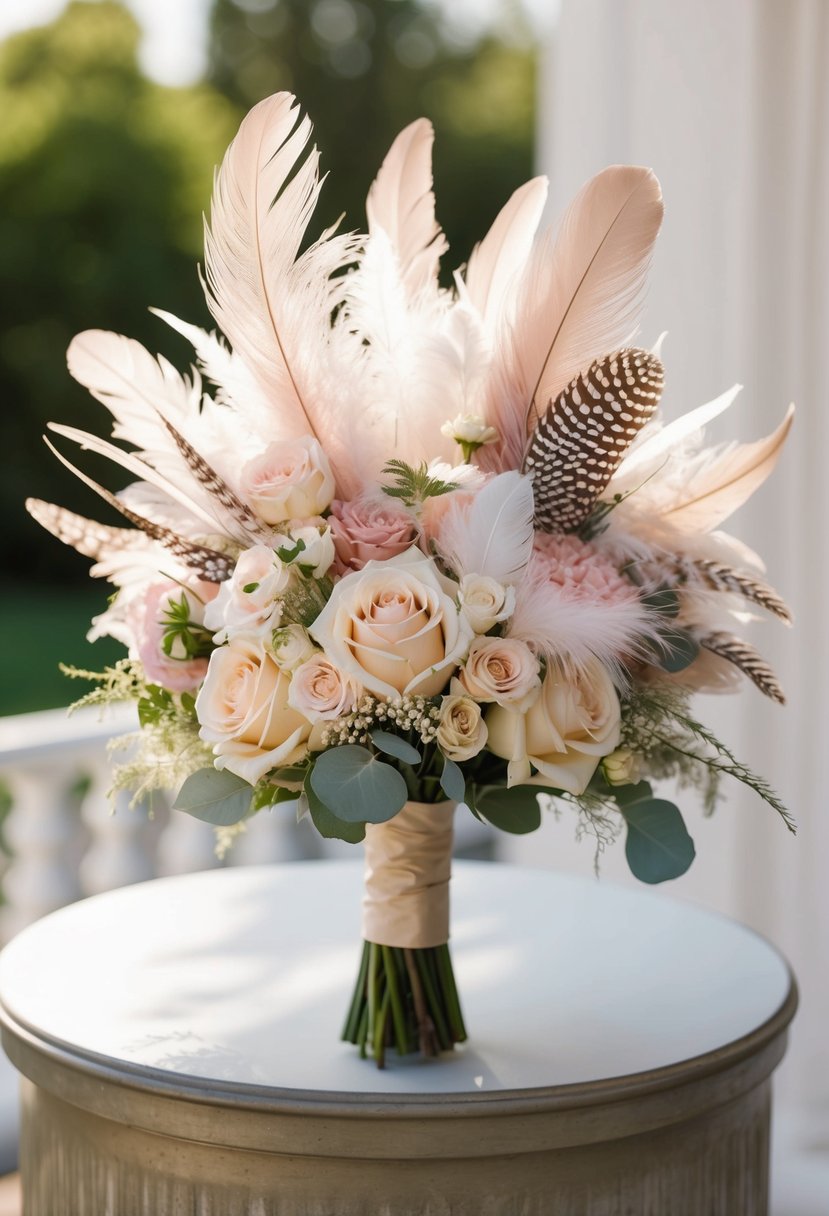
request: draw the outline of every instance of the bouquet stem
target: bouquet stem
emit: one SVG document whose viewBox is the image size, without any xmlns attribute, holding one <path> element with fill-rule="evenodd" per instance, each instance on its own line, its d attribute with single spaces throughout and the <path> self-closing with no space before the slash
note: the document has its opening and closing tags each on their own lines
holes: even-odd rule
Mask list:
<svg viewBox="0 0 829 1216">
<path fill-rule="evenodd" d="M 456 986 L 448 944 L 425 948 L 403 948 L 364 942 L 359 972 L 343 1033 L 343 1039 L 358 1046 L 362 1058 L 372 1056 L 380 1068 L 384 1067 L 387 1047 L 394 1047 L 400 1056 L 418 1051 L 425 1057 L 433 1057 L 466 1040 L 467 1036 Z"/>
</svg>

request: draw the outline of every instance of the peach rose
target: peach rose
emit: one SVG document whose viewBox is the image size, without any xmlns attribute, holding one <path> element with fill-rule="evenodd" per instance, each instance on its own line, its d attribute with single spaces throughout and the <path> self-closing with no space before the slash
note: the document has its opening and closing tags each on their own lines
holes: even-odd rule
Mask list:
<svg viewBox="0 0 829 1216">
<path fill-rule="evenodd" d="M 212 652 L 205 680 L 196 700 L 196 712 L 200 725 L 199 737 L 213 745 L 216 769 L 227 769 L 253 785 L 274 767 L 296 763 L 305 755 L 312 724 L 288 704 L 289 677 L 258 642 L 238 638 Z"/>
<path fill-rule="evenodd" d="M 362 569 L 369 560 L 384 560 L 406 551 L 417 542 L 418 528 L 413 516 L 387 496 L 359 498 L 348 502 L 333 500 L 331 511 L 330 526 L 338 561 L 341 571 Z"/>
<path fill-rule="evenodd" d="M 241 473 L 241 488 L 243 494 L 259 516 L 269 524 L 277 524 L 290 519 L 318 515 L 329 506 L 334 494 L 335 482 L 328 461 L 318 441 L 309 435 L 297 439 L 270 443 L 263 454 L 244 464 Z"/>
<path fill-rule="evenodd" d="M 495 754 L 509 761 L 508 785 L 531 784 L 543 785 L 577 794 L 583 793 L 600 761 L 618 747 L 621 734 L 621 709 L 615 688 L 606 668 L 596 659 L 576 675 L 566 676 L 557 668 L 549 667 L 536 702 L 524 713 L 495 704 L 487 713 L 488 747 Z M 531 776 L 531 765 L 538 770 L 538 776 Z"/>
<path fill-rule="evenodd" d="M 359 684 L 339 670 L 326 656 L 318 652 L 294 671 L 288 694 L 288 704 L 313 723 L 333 720 L 351 712 L 362 691 Z"/>
<path fill-rule="evenodd" d="M 444 756 L 457 762 L 470 759 L 482 750 L 487 740 L 487 729 L 478 703 L 464 693 L 457 681 L 453 681 L 451 695 L 442 697 L 439 722 L 436 734 L 436 741 Z"/>
<path fill-rule="evenodd" d="M 491 702 L 520 711 L 526 710 L 538 697 L 541 684 L 538 661 L 524 642 L 512 638 L 477 637 L 470 647 L 466 663 L 460 677 L 461 686 L 477 701 Z"/>
<path fill-rule="evenodd" d="M 411 692 L 431 697 L 442 690 L 466 653 L 473 634 L 471 628 L 461 616 L 447 587 L 455 586 L 441 577 L 432 561 L 415 548 L 383 562 L 369 561 L 364 569 L 347 575 L 335 585 L 331 598 L 308 631 L 338 668 L 373 693 L 392 698 Z"/>
</svg>

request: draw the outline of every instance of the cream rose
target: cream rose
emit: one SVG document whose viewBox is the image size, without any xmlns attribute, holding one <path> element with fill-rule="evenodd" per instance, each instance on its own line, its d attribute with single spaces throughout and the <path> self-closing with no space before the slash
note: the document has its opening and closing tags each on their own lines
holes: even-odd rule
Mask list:
<svg viewBox="0 0 829 1216">
<path fill-rule="evenodd" d="M 335 558 L 335 550 L 331 531 L 324 523 L 322 528 L 313 525 L 291 528 L 290 536 L 293 542 L 301 541 L 304 547 L 294 560 L 297 565 L 317 579 L 321 579 L 327 573 Z"/>
<path fill-rule="evenodd" d="M 268 523 L 277 524 L 290 519 L 318 515 L 330 505 L 335 489 L 334 479 L 327 459 L 318 441 L 311 436 L 271 443 L 262 454 L 244 465 L 241 472 L 241 492 L 259 516 Z"/>
<path fill-rule="evenodd" d="M 442 691 L 466 653 L 473 634 L 446 588 L 452 585 L 439 574 L 432 560 L 414 548 L 384 562 L 368 562 L 364 569 L 345 576 L 335 586 L 330 600 L 308 631 L 339 669 L 375 694 L 392 698 L 411 691 L 428 697 Z"/>
<path fill-rule="evenodd" d="M 269 647 L 278 665 L 283 671 L 292 672 L 316 653 L 316 649 L 307 632 L 300 624 L 292 623 L 273 631 Z"/>
<path fill-rule="evenodd" d="M 472 644 L 460 680 L 461 685 L 477 701 L 492 702 L 521 711 L 526 710 L 538 696 L 541 684 L 538 661 L 526 645 L 518 639 L 477 637 Z"/>
<path fill-rule="evenodd" d="M 418 526 L 412 515 L 386 496 L 379 498 L 366 497 L 346 502 L 335 500 L 332 504 L 330 524 L 338 561 L 341 571 L 362 569 L 369 560 L 385 560 L 410 549 L 417 542 Z"/>
<path fill-rule="evenodd" d="M 219 643 L 236 636 L 263 638 L 277 625 L 282 612 L 278 599 L 288 587 L 291 577 L 290 571 L 272 549 L 265 545 L 257 545 L 241 553 L 230 579 L 221 584 L 218 595 L 205 609 L 205 626 L 216 633 L 215 640 Z"/>
<path fill-rule="evenodd" d="M 463 576 L 460 584 L 459 599 L 461 610 L 476 634 L 486 634 L 494 625 L 507 619 L 513 614 L 515 607 L 515 589 L 511 586 L 505 586 L 492 578 L 475 574 Z"/>
<path fill-rule="evenodd" d="M 614 751 L 602 759 L 602 770 L 606 781 L 613 786 L 622 786 L 630 784 L 637 784 L 641 779 L 642 767 L 641 758 L 628 748 L 621 748 Z"/>
<path fill-rule="evenodd" d="M 487 740 L 487 728 L 478 703 L 465 693 L 457 681 L 453 681 L 451 694 L 442 698 L 439 723 L 436 734 L 436 741 L 445 757 L 455 761 L 463 761 L 472 758 L 482 750 Z"/>
<path fill-rule="evenodd" d="M 215 650 L 210 657 L 207 675 L 196 700 L 196 712 L 200 725 L 200 738 L 213 745 L 216 768 L 229 770 L 253 785 L 274 767 L 295 763 L 305 756 L 307 740 L 311 732 L 311 723 L 288 705 L 289 677 L 259 643 L 239 638 Z"/>
<path fill-rule="evenodd" d="M 537 701 L 525 713 L 495 705 L 487 712 L 488 747 L 495 754 L 509 761 L 508 785 L 531 784 L 545 785 L 575 794 L 583 793 L 600 761 L 618 747 L 621 733 L 621 711 L 617 694 L 606 668 L 594 659 L 578 675 L 565 677 L 559 668 L 549 667 Z M 531 764 L 538 770 L 538 776 L 531 776 Z"/>
<path fill-rule="evenodd" d="M 317 653 L 295 670 L 292 677 L 288 697 L 288 704 L 313 723 L 333 720 L 351 712 L 362 691 L 360 685 L 352 678 L 344 674 L 323 654 Z"/>
</svg>

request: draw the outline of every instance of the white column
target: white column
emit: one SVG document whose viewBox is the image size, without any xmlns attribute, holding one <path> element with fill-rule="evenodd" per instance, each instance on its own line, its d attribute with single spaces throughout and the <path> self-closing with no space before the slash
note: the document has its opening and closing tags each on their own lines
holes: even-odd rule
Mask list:
<svg viewBox="0 0 829 1216">
<path fill-rule="evenodd" d="M 84 894 L 90 895 L 151 878 L 154 874 L 154 864 L 150 849 L 150 824 L 147 811 L 143 805 L 130 808 L 130 792 L 120 792 L 112 799 L 108 793 L 112 779 L 111 766 L 107 757 L 102 754 L 91 758 L 87 767 L 91 779 L 87 793 L 83 798 L 81 816 L 90 833 L 90 844 L 80 865 L 79 876 Z"/>
</svg>

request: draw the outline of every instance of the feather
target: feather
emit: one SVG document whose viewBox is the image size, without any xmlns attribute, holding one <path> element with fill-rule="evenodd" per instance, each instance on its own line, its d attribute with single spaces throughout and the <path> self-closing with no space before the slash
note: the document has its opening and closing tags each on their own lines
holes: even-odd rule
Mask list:
<svg viewBox="0 0 829 1216">
<path fill-rule="evenodd" d="M 647 269 L 662 217 L 661 191 L 655 175 L 646 168 L 616 165 L 603 171 L 586 184 L 566 212 L 554 244 L 549 234 L 534 248 L 518 289 L 514 320 L 502 337 L 488 393 L 487 421 L 498 429 L 503 442 L 478 452 L 482 468 L 520 467 L 528 434 L 546 407 L 576 375 L 600 357 L 624 344 L 635 328 Z"/>
<path fill-rule="evenodd" d="M 281 438 L 326 434 L 327 395 L 319 390 L 320 368 L 325 366 L 331 313 L 339 301 L 343 276 L 331 278 L 351 261 L 356 245 L 353 237 L 334 237 L 328 232 L 296 258 L 320 191 L 317 149 L 303 157 L 311 132 L 310 120 L 301 116 L 295 99 L 289 93 L 278 93 L 255 106 L 242 122 L 217 174 L 209 222 L 205 231 L 205 276 L 208 304 L 217 323 L 271 406 Z"/>
<path fill-rule="evenodd" d="M 48 448 L 62 464 L 117 511 L 148 536 L 161 544 L 181 560 L 185 565 L 194 570 L 207 582 L 222 582 L 231 576 L 236 561 L 228 555 L 182 537 L 168 528 L 157 524 L 130 509 L 113 494 L 82 472 L 66 458 L 44 437 Z"/>
<path fill-rule="evenodd" d="M 524 581 L 516 588 L 516 608 L 506 627 L 506 635 L 524 641 L 534 652 L 550 661 L 581 669 L 592 659 L 597 659 L 615 672 L 619 681 L 624 679 L 622 663 L 636 657 L 644 657 L 649 653 L 648 640 L 653 644 L 657 642 L 659 620 L 635 594 L 626 600 L 600 600 L 568 593 L 557 584 L 550 582 L 544 569 L 532 561 Z"/>
<path fill-rule="evenodd" d="M 738 595 L 770 612 L 789 625 L 792 621 L 792 615 L 787 605 L 772 587 L 750 575 L 718 562 L 702 558 L 689 557 L 682 554 L 633 563 L 637 577 L 652 585 L 666 585 Z"/>
<path fill-rule="evenodd" d="M 656 419 L 652 419 L 641 433 L 639 441 L 631 449 L 619 466 L 611 482 L 611 490 L 616 493 L 625 493 L 658 468 L 668 454 L 677 452 L 691 437 L 698 437 L 705 426 L 731 406 L 743 387 L 737 384 L 712 401 L 686 413 L 667 425 L 661 425 Z"/>
<path fill-rule="evenodd" d="M 270 540 L 274 537 L 273 530 L 263 523 L 203 458 L 195 450 L 168 420 L 164 419 L 165 426 L 174 439 L 183 457 L 196 479 L 227 513 L 233 517 L 242 529 L 252 537 Z"/>
<path fill-rule="evenodd" d="M 795 406 L 790 406 L 782 422 L 771 435 L 754 443 L 730 445 L 711 456 L 705 454 L 698 467 L 687 471 L 675 500 L 662 511 L 663 520 L 671 526 L 685 532 L 706 532 L 716 527 L 746 501 L 772 472 L 792 423 Z"/>
<path fill-rule="evenodd" d="M 476 574 L 492 578 L 503 584 L 513 584 L 521 580 L 531 556 L 534 536 L 532 484 L 528 478 L 516 472 L 510 472 L 495 477 L 476 493 L 470 504 L 465 495 L 450 503 L 439 529 L 438 545 L 447 561 L 459 575 Z"/>
<path fill-rule="evenodd" d="M 111 460 L 141 480 L 151 483 L 191 513 L 201 519 L 212 531 L 224 529 L 225 525 L 215 512 L 208 512 L 189 494 L 146 462 L 108 442 L 76 428 L 54 423 L 48 423 L 50 430 L 77 443 L 84 450 L 90 450 Z M 244 540 L 244 535 L 236 539 Z"/>
<path fill-rule="evenodd" d="M 436 219 L 431 160 L 434 133 L 430 121 L 421 118 L 408 126 L 396 137 L 369 191 L 366 204 L 369 233 L 371 237 L 380 229 L 385 232 L 397 258 L 401 282 L 407 295 L 413 299 L 423 290 L 436 285 L 440 258 L 449 247 Z"/>
<path fill-rule="evenodd" d="M 619 351 L 592 364 L 587 371 L 577 376 L 550 406 L 538 424 L 529 444 L 522 471 L 532 475 L 536 526 L 547 532 L 574 532 L 586 520 L 634 438 L 658 407 L 663 385 L 663 370 L 660 361 L 646 351 L 633 348 Z"/>
<path fill-rule="evenodd" d="M 785 704 L 785 696 L 773 671 L 752 646 L 737 638 L 725 633 L 715 633 L 700 638 L 699 642 L 702 647 L 734 665 L 747 676 L 764 695 L 781 704 Z"/>
<path fill-rule="evenodd" d="M 537 177 L 516 190 L 496 218 L 486 236 L 473 250 L 470 256 L 465 276 L 465 288 L 468 300 L 478 312 L 483 320 L 485 332 L 494 337 L 499 317 L 504 317 L 510 288 L 514 286 L 527 261 L 546 200 L 548 185 L 546 177 Z"/>
<path fill-rule="evenodd" d="M 25 503 L 28 513 L 49 532 L 84 556 L 97 560 L 116 551 L 140 548 L 146 544 L 146 537 L 133 529 L 115 527 L 98 523 L 59 506 L 38 499 L 28 498 Z"/>
</svg>

